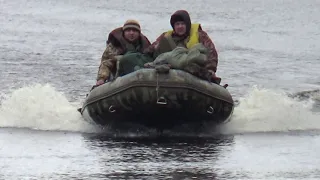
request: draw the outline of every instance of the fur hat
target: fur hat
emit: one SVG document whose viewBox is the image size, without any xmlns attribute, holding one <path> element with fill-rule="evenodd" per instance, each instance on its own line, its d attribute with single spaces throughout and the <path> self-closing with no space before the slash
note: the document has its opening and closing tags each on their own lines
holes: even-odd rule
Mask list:
<svg viewBox="0 0 320 180">
<path fill-rule="evenodd" d="M 122 28 L 124 32 L 125 30 L 130 28 L 138 30 L 140 33 L 141 31 L 141 30 L 139 22 L 135 20 L 130 19 L 128 20 L 124 23 L 123 27 Z"/>
</svg>

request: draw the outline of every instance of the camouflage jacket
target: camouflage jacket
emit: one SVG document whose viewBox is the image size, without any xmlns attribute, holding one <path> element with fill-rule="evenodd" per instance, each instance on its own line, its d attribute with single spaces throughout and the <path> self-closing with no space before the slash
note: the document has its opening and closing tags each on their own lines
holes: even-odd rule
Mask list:
<svg viewBox="0 0 320 180">
<path fill-rule="evenodd" d="M 108 43 L 106 48 L 102 56 L 101 61 L 98 72 L 97 80 L 101 80 L 101 79 L 105 80 L 109 78 L 110 76 L 110 74 L 115 74 L 116 70 L 117 58 L 116 60 L 115 56 L 120 55 L 122 51 L 121 48 L 116 48 L 112 43 Z"/>
<path fill-rule="evenodd" d="M 218 59 L 218 55 L 215 46 L 213 42 L 210 38 L 206 32 L 201 29 L 200 28 L 198 32 L 199 36 L 199 42 L 203 44 L 209 51 L 208 59 L 208 63 L 206 64 L 206 68 L 207 70 L 216 72 L 217 71 Z M 149 53 L 149 54 L 154 56 L 154 54 L 157 50 L 159 43 L 160 42 L 162 38 L 166 38 L 164 37 L 166 33 L 163 33 L 157 38 L 155 42 L 151 43 L 153 44 L 147 48 L 144 52 L 145 53 Z M 156 57 L 158 55 L 157 53 Z M 156 58 L 155 56 L 154 58 Z"/>
<path fill-rule="evenodd" d="M 101 62 L 99 68 L 97 78 L 97 80 L 107 80 L 110 76 L 111 74 L 115 75 L 117 70 L 117 60 L 115 56 L 125 54 L 127 51 L 126 45 L 127 41 L 123 38 L 123 33 L 122 28 L 118 28 L 116 29 L 115 29 L 109 34 L 106 48 L 101 58 Z M 141 33 L 140 36 L 139 43 L 140 47 L 138 51 L 143 52 L 150 44 L 148 38 Z"/>
</svg>

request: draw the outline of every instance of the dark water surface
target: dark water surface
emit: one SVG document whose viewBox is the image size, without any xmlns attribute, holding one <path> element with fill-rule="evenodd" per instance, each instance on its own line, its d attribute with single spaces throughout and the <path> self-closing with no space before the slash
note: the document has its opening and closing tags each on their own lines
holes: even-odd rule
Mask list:
<svg viewBox="0 0 320 180">
<path fill-rule="evenodd" d="M 116 137 L 102 134 L 85 134 L 65 132 L 50 132 L 21 129 L 1 129 L 1 141 L 0 158 L 2 163 L 0 178 L 7 179 L 316 179 L 320 178 L 320 157 L 318 153 L 320 137 L 317 131 L 307 132 L 273 133 L 257 133 L 230 135 L 202 136 L 148 136 L 128 134 Z"/>
</svg>

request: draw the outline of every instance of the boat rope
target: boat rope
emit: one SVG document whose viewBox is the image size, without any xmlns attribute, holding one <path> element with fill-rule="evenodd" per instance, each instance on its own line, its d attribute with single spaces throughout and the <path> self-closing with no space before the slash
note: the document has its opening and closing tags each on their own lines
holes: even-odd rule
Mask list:
<svg viewBox="0 0 320 180">
<path fill-rule="evenodd" d="M 159 89 L 159 79 L 158 81 L 159 77 L 159 73 L 157 71 L 156 73 L 156 89 L 157 101 L 159 98 L 159 91 L 158 93 Z"/>
<path fill-rule="evenodd" d="M 159 87 L 160 89 L 159 82 L 159 74 L 160 73 L 156 72 L 156 82 L 157 80 L 156 84 L 156 88 L 157 102 L 155 103 L 162 105 L 166 105 L 167 103 L 167 101 L 163 96 L 159 97 Z"/>
</svg>

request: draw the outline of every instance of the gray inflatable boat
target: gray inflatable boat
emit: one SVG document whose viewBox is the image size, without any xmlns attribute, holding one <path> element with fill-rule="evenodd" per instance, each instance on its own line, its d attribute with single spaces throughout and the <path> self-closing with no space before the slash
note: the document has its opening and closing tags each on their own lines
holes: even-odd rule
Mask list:
<svg viewBox="0 0 320 180">
<path fill-rule="evenodd" d="M 196 77 L 187 72 L 180 70 L 171 69 L 165 72 L 162 72 L 156 69 L 141 69 L 121 77 L 116 78 L 115 80 L 93 88 L 87 96 L 80 111 L 83 117 L 87 120 L 103 126 L 116 126 L 127 123 L 141 125 L 145 127 L 163 130 L 190 123 L 203 124 L 201 123 L 220 124 L 229 121 L 234 108 L 234 102 L 231 95 L 225 87 Z"/>
</svg>

